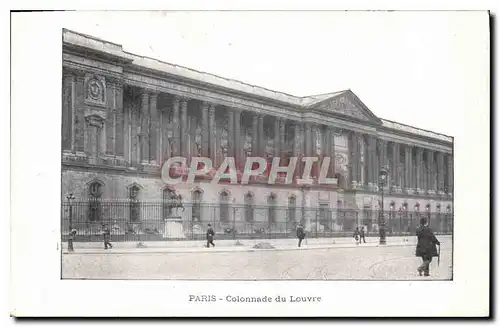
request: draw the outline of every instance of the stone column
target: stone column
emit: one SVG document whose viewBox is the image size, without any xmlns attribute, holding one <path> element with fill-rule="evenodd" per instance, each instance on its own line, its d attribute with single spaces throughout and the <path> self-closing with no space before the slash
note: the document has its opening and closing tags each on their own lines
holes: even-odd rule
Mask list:
<svg viewBox="0 0 500 327">
<path fill-rule="evenodd" d="M 372 174 L 373 191 L 378 189 L 379 175 L 379 170 L 382 165 L 378 163 L 381 162 L 379 155 L 378 149 L 382 147 L 379 146 L 379 140 L 375 136 L 371 136 L 371 139 L 373 143 L 372 146 L 373 152 L 371 157 L 372 159 L 372 166 L 370 167 Z M 388 175 L 387 179 L 388 180 L 390 179 Z M 387 174 L 390 175 L 390 172 Z"/>
<path fill-rule="evenodd" d="M 150 122 L 150 134 L 149 139 L 150 137 L 149 148 L 150 162 L 155 164 L 159 164 L 158 160 L 159 156 L 158 137 L 159 133 L 158 132 L 158 121 L 157 100 L 158 94 L 152 93 L 149 100 L 150 102 L 150 113 L 151 117 Z"/>
<path fill-rule="evenodd" d="M 149 162 L 149 142 L 148 138 L 149 134 L 149 95 L 147 91 L 143 90 L 141 97 L 141 122 L 140 141 L 141 139 L 140 154 L 141 162 Z"/>
<path fill-rule="evenodd" d="M 324 126 L 323 129 L 324 136 L 323 137 L 323 143 L 324 145 L 322 153 L 322 158 L 323 156 L 322 162 L 324 158 L 329 157 L 330 159 L 330 163 L 328 167 L 327 173 L 327 177 L 332 177 L 334 176 L 330 174 L 332 173 L 331 167 L 334 162 L 331 157 L 331 143 L 332 145 L 331 136 L 331 128 L 327 126 Z M 322 163 L 321 161 L 320 166 L 321 168 Z"/>
<path fill-rule="evenodd" d="M 118 156 L 124 156 L 124 138 L 123 129 L 124 119 L 125 113 L 123 103 L 123 84 L 120 80 L 116 85 L 115 92 L 115 98 L 116 100 L 115 107 L 117 111 L 115 130 L 116 139 L 114 143 L 115 149 L 115 154 Z"/>
<path fill-rule="evenodd" d="M 328 146 L 328 155 L 330 158 L 330 164 L 328 176 L 332 178 L 334 178 L 336 173 L 336 168 L 335 147 L 335 132 L 334 128 L 328 127 L 327 129 L 328 131 L 327 136 L 329 141 Z"/>
<path fill-rule="evenodd" d="M 215 113 L 215 105 L 211 104 L 209 108 L 209 154 L 212 161 L 213 168 L 217 167 L 217 148 L 216 144 L 217 144 L 216 140 L 217 136 L 216 134 Z"/>
<path fill-rule="evenodd" d="M 241 118 L 242 114 L 241 110 L 237 109 L 233 109 L 234 115 L 234 119 L 235 141 L 235 153 L 236 167 L 239 169 L 243 170 L 243 166 L 244 162 L 243 159 L 243 155 L 244 145 L 242 141 L 242 137 L 241 133 L 242 133 L 241 125 L 242 123 Z"/>
<path fill-rule="evenodd" d="M 173 118 L 172 122 L 173 130 L 173 146 L 172 153 L 173 151 L 173 156 L 180 156 L 181 153 L 180 148 L 181 150 L 180 141 L 181 136 L 180 123 L 180 111 L 179 113 L 180 106 L 180 102 L 181 98 L 177 96 L 174 96 L 173 101 Z"/>
<path fill-rule="evenodd" d="M 375 162 L 376 154 L 376 139 L 373 135 L 368 135 L 368 169 L 367 168 L 368 176 L 368 185 L 370 189 L 374 189 L 377 184 L 377 176 L 375 168 L 376 166 Z"/>
<path fill-rule="evenodd" d="M 263 115 L 259 115 L 258 120 L 258 134 L 259 144 L 259 148 L 258 152 L 259 156 L 264 157 L 265 151 L 266 136 L 264 130 L 264 117 Z"/>
<path fill-rule="evenodd" d="M 312 149 L 311 148 L 311 142 L 312 144 L 311 137 L 311 124 L 309 123 L 305 123 L 304 128 L 304 141 L 305 145 L 304 150 L 305 151 L 304 155 L 307 157 L 311 156 Z"/>
<path fill-rule="evenodd" d="M 273 155 L 275 157 L 279 157 L 280 155 L 280 118 L 276 117 L 275 117 L 273 129 L 274 139 L 273 146 L 274 144 Z"/>
<path fill-rule="evenodd" d="M 283 118 L 279 118 L 279 152 L 278 154 L 280 158 L 284 158 L 285 154 L 285 132 L 286 122 Z"/>
<path fill-rule="evenodd" d="M 445 168 L 444 159 L 444 153 L 438 151 L 437 156 L 437 165 L 438 171 L 437 169 L 438 189 L 438 193 L 443 194 L 444 194 L 444 172 Z"/>
<path fill-rule="evenodd" d="M 434 164 L 434 151 L 430 150 L 427 150 L 427 160 L 428 174 L 427 179 L 428 177 L 428 186 L 427 184 L 429 194 L 435 194 L 436 190 L 435 185 Z"/>
<path fill-rule="evenodd" d="M 189 127 L 190 132 L 189 134 L 190 146 L 189 150 L 190 154 L 190 158 L 199 156 L 196 142 L 197 130 L 197 121 L 195 116 L 190 116 L 189 119 L 189 123 L 190 129 Z"/>
<path fill-rule="evenodd" d="M 422 193 L 423 187 L 423 149 L 419 147 L 416 150 L 416 189 L 418 193 Z"/>
<path fill-rule="evenodd" d="M 227 129 L 228 133 L 227 138 L 228 136 L 228 144 L 227 157 L 231 157 L 235 158 L 235 138 L 234 117 L 234 112 L 229 108 L 228 107 L 227 114 L 228 124 Z"/>
<path fill-rule="evenodd" d="M 360 186 L 362 185 L 361 171 L 363 167 L 361 164 L 361 147 L 360 143 L 362 142 L 362 137 L 360 133 L 356 132 L 355 134 L 356 140 L 356 150 L 355 154 L 356 168 L 356 177 L 357 185 Z"/>
<path fill-rule="evenodd" d="M 258 126 L 259 120 L 259 116 L 255 114 L 254 114 L 252 118 L 252 148 L 251 153 L 253 157 L 255 157 L 260 155 L 259 150 L 259 135 L 258 137 L 259 131 L 259 124 Z"/>
<path fill-rule="evenodd" d="M 411 153 L 412 149 L 409 145 L 405 145 L 405 167 L 404 188 L 407 193 L 412 193 L 411 190 Z"/>
<path fill-rule="evenodd" d="M 349 153 L 350 181 L 353 188 L 356 188 L 358 182 L 358 157 L 357 153 L 359 148 L 359 145 L 357 135 L 354 131 L 349 134 Z"/>
<path fill-rule="evenodd" d="M 126 165 L 130 165 L 131 161 L 132 161 L 131 154 L 131 127 L 130 120 L 131 110 L 133 110 L 129 107 L 127 108 L 123 107 L 123 151 L 124 159 L 126 163 Z"/>
<path fill-rule="evenodd" d="M 449 154 L 446 156 L 447 162 L 447 168 L 448 190 L 448 194 L 453 194 L 453 156 Z"/>
<path fill-rule="evenodd" d="M 182 98 L 181 101 L 180 105 L 181 109 L 181 136 L 182 134 L 181 143 L 181 155 L 186 158 L 190 157 L 189 156 L 189 152 L 188 143 L 189 137 L 188 124 L 187 111 L 188 99 L 186 98 Z"/>
<path fill-rule="evenodd" d="M 301 166 L 301 144 L 300 140 L 301 134 L 301 123 L 299 122 L 295 122 L 294 125 L 294 132 L 293 153 L 296 158 L 297 156 L 297 163 L 295 171 L 295 177 L 300 176 L 301 172 L 300 168 Z"/>
<path fill-rule="evenodd" d="M 210 106 L 208 102 L 202 102 L 201 106 L 202 116 L 202 123 L 201 121 L 202 129 L 202 156 L 205 157 L 209 157 L 210 155 L 210 150 L 209 152 L 210 146 L 209 147 L 210 141 L 210 133 L 208 117 L 209 109 Z"/>
<path fill-rule="evenodd" d="M 400 185 L 399 178 L 400 153 L 400 147 L 399 143 L 393 142 L 392 143 L 392 148 L 393 152 L 392 153 L 393 157 L 392 159 L 393 163 L 391 169 L 392 167 L 392 183 L 393 191 L 397 192 L 401 192 L 402 185 Z"/>
</svg>

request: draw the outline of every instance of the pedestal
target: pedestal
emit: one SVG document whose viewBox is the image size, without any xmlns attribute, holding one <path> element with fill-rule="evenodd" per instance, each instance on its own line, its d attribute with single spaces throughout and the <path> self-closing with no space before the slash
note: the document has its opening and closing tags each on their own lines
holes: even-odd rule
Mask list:
<svg viewBox="0 0 500 327">
<path fill-rule="evenodd" d="M 186 238 L 186 237 L 183 230 L 182 218 L 180 217 L 170 217 L 166 219 L 165 220 L 165 225 L 163 237 L 165 238 L 182 239 Z"/>
</svg>

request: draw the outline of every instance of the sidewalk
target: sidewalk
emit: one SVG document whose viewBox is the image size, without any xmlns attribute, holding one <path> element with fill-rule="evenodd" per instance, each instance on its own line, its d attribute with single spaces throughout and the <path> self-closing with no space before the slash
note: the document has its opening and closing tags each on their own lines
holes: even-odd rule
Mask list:
<svg viewBox="0 0 500 327">
<path fill-rule="evenodd" d="M 113 249 L 108 250 L 104 250 L 102 242 L 74 242 L 75 253 L 97 254 L 108 253 L 173 253 L 214 252 L 250 252 L 257 251 L 298 250 L 339 248 L 362 247 L 375 247 L 379 246 L 379 237 L 366 237 L 366 243 L 356 245 L 353 239 L 348 237 L 343 238 L 317 238 L 304 240 L 300 249 L 298 248 L 296 239 L 259 239 L 227 240 L 215 240 L 216 247 L 206 248 L 206 242 L 202 241 L 183 241 L 145 242 L 146 248 L 137 248 L 137 242 L 119 242 L 113 243 Z M 410 236 L 408 237 L 387 237 L 387 244 L 383 246 L 416 246 L 416 236 Z M 274 248 L 272 249 L 258 249 L 252 248 L 259 243 L 270 243 Z M 443 241 L 447 240 L 451 241 L 451 236 L 447 235 L 438 237 Z M 67 242 L 63 242 L 63 253 L 67 253 Z"/>
</svg>

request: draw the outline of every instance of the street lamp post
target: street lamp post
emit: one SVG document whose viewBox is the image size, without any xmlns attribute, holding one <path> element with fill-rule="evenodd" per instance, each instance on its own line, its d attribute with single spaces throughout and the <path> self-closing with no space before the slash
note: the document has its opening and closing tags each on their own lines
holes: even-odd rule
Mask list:
<svg viewBox="0 0 500 327">
<path fill-rule="evenodd" d="M 75 198 L 73 194 L 74 193 L 70 193 L 66 198 L 67 198 L 69 205 L 69 230 L 71 231 L 73 227 L 72 224 L 72 204 L 71 200 L 74 200 Z"/>
<path fill-rule="evenodd" d="M 379 172 L 379 187 L 381 191 L 381 201 L 379 217 L 379 245 L 385 245 L 386 243 L 386 230 L 385 226 L 384 207 L 384 186 L 386 185 L 388 172 L 386 168 L 382 167 Z"/>
</svg>

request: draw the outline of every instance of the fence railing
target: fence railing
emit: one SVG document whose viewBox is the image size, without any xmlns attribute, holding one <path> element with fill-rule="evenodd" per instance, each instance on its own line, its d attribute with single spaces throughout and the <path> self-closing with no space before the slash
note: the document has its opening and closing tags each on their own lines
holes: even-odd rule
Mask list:
<svg viewBox="0 0 500 327">
<path fill-rule="evenodd" d="M 296 226 L 300 221 L 305 227 L 308 237 L 328 237 L 351 236 L 356 228 L 363 226 L 367 236 L 377 236 L 382 225 L 379 210 L 355 210 L 336 208 L 289 207 L 249 205 L 188 203 L 184 204 L 184 209 L 176 210 L 168 203 L 156 202 L 113 201 L 88 201 L 62 202 L 62 229 L 63 239 L 67 238 L 69 231 L 73 229 L 77 230 L 75 241 L 102 241 L 102 225 L 106 224 L 111 232 L 112 241 L 149 241 L 171 239 L 186 239 L 191 240 L 204 239 L 208 223 L 212 226 L 218 239 L 273 238 L 287 238 L 296 236 Z M 436 212 L 427 213 L 384 211 L 385 228 L 387 236 L 414 235 L 421 217 L 427 217 L 433 231 L 438 234 L 451 234 L 453 229 L 453 214 Z M 176 213 L 179 222 L 182 226 L 182 235 L 173 237 L 167 233 L 167 221 Z"/>
</svg>

